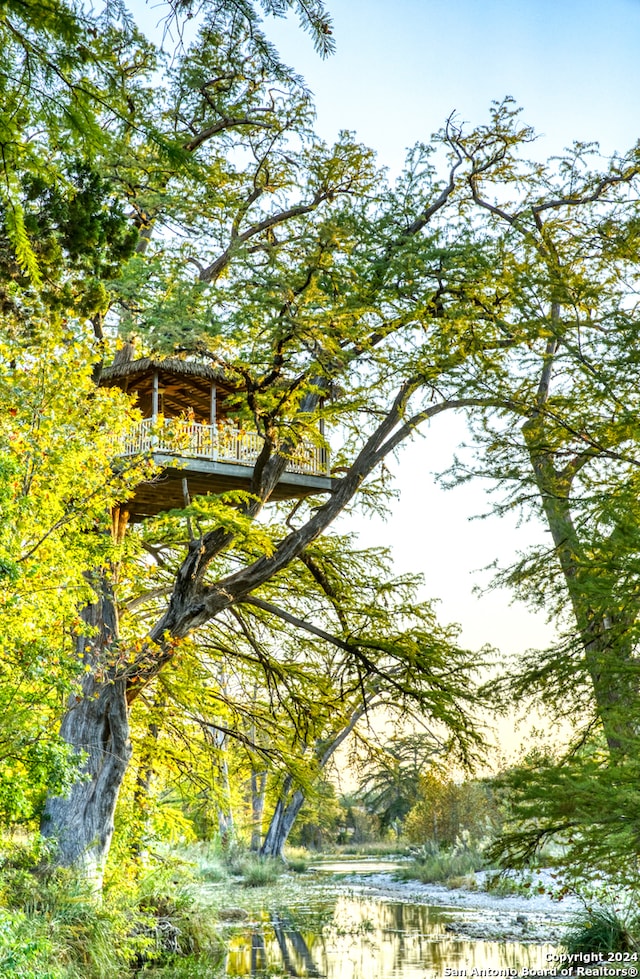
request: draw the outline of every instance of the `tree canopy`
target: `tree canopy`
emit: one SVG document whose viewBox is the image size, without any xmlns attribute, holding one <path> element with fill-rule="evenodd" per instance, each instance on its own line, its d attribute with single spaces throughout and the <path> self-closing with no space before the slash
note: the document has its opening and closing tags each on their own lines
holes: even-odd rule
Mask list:
<svg viewBox="0 0 640 979">
<path fill-rule="evenodd" d="M 2 658 L 8 702 L 19 705 L 1 742 L 23 788 L 2 804 L 6 819 L 34 815 L 48 787 L 42 827 L 58 844 L 58 859 L 100 876 L 111 840 L 114 811 L 131 753 L 130 717 L 147 753 L 163 744 L 158 718 L 170 716 L 200 752 L 221 746 L 215 730 L 243 745 L 249 759 L 277 754 L 283 811 L 334 742 L 373 698 L 402 711 L 410 701 L 469 757 L 479 740 L 466 714 L 479 698 L 473 687 L 481 658 L 461 650 L 408 580 L 392 576 L 380 554 L 359 555 L 332 524 L 355 506 L 384 509 L 390 494 L 384 462 L 446 410 L 465 413 L 475 453 L 452 466 L 453 480 L 489 476 L 501 493 L 497 511 L 515 506 L 544 518 L 552 540 L 499 578 L 564 624 L 563 644 L 531 655 L 495 688 L 519 696 L 540 690 L 563 713 L 568 679 L 581 706 L 571 763 L 599 747 L 605 770 L 626 773 L 637 751 L 637 458 L 636 307 L 638 150 L 601 162 L 594 147 L 579 145 L 548 165 L 525 160 L 533 138 L 510 99 L 493 107 L 488 124 L 466 131 L 450 120 L 439 134 L 409 151 L 402 175 L 390 183 L 370 151 L 345 131 L 329 146 L 313 134 L 313 103 L 302 81 L 276 57 L 250 3 L 168 4 L 167 15 L 179 27 L 192 13 L 197 24 L 170 58 L 140 34 L 124 8 L 100 14 L 58 2 L 30 8 L 9 1 L 0 11 L 3 144 L 0 387 L 2 440 L 0 566 L 4 596 Z M 141 420 L 135 398 L 99 383 L 104 367 L 124 352 L 199 362 L 225 379 L 227 409 L 260 446 L 242 489 L 190 497 L 186 475 L 184 502 L 126 530 L 120 518 L 135 485 L 146 479 L 162 495 L 162 477 L 149 454 L 122 456 L 122 440 Z M 277 483 L 305 444 L 331 453 L 332 479 L 328 493 L 275 502 Z M 267 14 L 296 9 L 323 53 L 331 48 L 331 26 L 322 4 L 264 1 Z"/>
</svg>

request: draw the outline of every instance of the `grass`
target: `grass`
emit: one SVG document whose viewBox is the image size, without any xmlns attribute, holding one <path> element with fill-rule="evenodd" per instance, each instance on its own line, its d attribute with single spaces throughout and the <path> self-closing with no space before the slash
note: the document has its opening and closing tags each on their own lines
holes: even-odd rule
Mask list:
<svg viewBox="0 0 640 979">
<path fill-rule="evenodd" d="M 282 874 L 286 868 L 281 861 L 267 858 L 255 858 L 251 859 L 247 859 L 243 865 L 242 880 L 243 885 L 247 887 L 262 887 L 274 883 Z"/>
<path fill-rule="evenodd" d="M 13 860 L 6 859 L 0 869 L 0 976 L 13 979 L 109 979 L 126 976 L 149 964 L 166 965 L 185 957 L 204 955 L 210 964 L 221 959 L 222 946 L 212 909 L 198 902 L 194 876 L 183 861 L 167 862 L 135 880 L 123 870 L 118 881 L 107 886 L 100 901 L 88 884 L 65 869 L 39 870 L 36 861 Z"/>
<path fill-rule="evenodd" d="M 220 970 L 221 962 L 212 960 L 208 955 L 198 955 L 182 960 L 176 960 L 163 966 L 154 967 L 150 970 L 145 969 L 142 973 L 137 974 L 142 979 L 220 979 L 222 974 Z"/>
<path fill-rule="evenodd" d="M 312 857 L 308 850 L 302 847 L 287 847 L 285 856 L 287 869 L 296 873 L 304 873 L 309 867 Z"/>
<path fill-rule="evenodd" d="M 590 909 L 576 916 L 572 925 L 564 937 L 563 942 L 569 954 L 632 952 L 640 952 L 640 917 L 637 913 L 624 917 L 612 908 L 599 907 Z"/>
<path fill-rule="evenodd" d="M 293 851 L 292 856 L 286 863 L 280 860 L 261 857 L 240 844 L 235 844 L 223 851 L 214 845 L 200 844 L 184 848 L 181 853 L 193 868 L 193 872 L 199 880 L 214 884 L 241 877 L 241 884 L 247 887 L 262 887 L 273 883 L 289 869 L 301 872 L 307 867 L 300 855 L 303 851 Z"/>
<path fill-rule="evenodd" d="M 417 855 L 403 867 L 396 871 L 396 877 L 405 880 L 409 879 L 418 880 L 424 883 L 442 883 L 451 887 L 457 887 L 464 886 L 470 889 L 476 887 L 473 875 L 477 870 L 483 869 L 486 865 L 483 855 L 479 850 L 465 848 L 461 849 L 446 850 L 428 849 Z"/>
<path fill-rule="evenodd" d="M 289 856 L 287 859 L 287 868 L 295 873 L 303 873 L 307 871 L 309 866 L 309 859 L 304 857 L 296 856 Z"/>
</svg>

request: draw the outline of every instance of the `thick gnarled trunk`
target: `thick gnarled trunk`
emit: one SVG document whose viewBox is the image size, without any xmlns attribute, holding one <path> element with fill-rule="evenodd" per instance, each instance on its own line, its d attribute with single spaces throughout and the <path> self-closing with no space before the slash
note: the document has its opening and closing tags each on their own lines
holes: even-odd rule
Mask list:
<svg viewBox="0 0 640 979">
<path fill-rule="evenodd" d="M 42 821 L 42 834 L 55 840 L 54 863 L 80 868 L 96 886 L 100 886 L 114 828 L 114 813 L 119 792 L 131 755 L 124 680 L 99 684 L 90 678 L 85 682 L 82 699 L 68 709 L 61 728 L 61 736 L 86 758 L 80 769 L 81 776 L 66 797 L 50 797 L 47 801 Z"/>
<path fill-rule="evenodd" d="M 62 738 L 75 749 L 80 761 L 78 779 L 67 796 L 48 797 L 41 825 L 42 835 L 55 842 L 52 858 L 55 863 L 80 869 L 97 889 L 101 886 L 104 868 L 114 829 L 114 814 L 119 792 L 131 755 L 125 678 L 109 670 L 108 658 L 118 635 L 117 616 L 111 587 L 103 575 L 90 581 L 97 592 L 97 601 L 83 609 L 82 617 L 88 627 L 88 635 L 79 637 L 78 649 L 90 670 L 83 680 L 81 694 L 71 695 L 60 731 Z"/>
</svg>

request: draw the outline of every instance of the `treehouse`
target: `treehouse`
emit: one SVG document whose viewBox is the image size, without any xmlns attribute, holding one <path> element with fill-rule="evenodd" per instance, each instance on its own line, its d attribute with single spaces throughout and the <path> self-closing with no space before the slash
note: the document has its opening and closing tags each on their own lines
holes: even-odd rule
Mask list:
<svg viewBox="0 0 640 979">
<path fill-rule="evenodd" d="M 104 386 L 117 386 L 133 396 L 143 417 L 122 445 L 121 456 L 148 454 L 162 471 L 153 479 L 139 484 L 132 499 L 126 502 L 127 518 L 135 521 L 170 509 L 183 507 L 188 497 L 237 489 L 250 490 L 254 466 L 263 444 L 259 434 L 242 425 L 234 411 L 238 387 L 221 370 L 177 358 L 146 358 L 115 363 L 104 370 L 99 383 Z M 275 500 L 299 498 L 332 490 L 328 449 L 303 441 L 294 451 L 272 495 Z"/>
</svg>

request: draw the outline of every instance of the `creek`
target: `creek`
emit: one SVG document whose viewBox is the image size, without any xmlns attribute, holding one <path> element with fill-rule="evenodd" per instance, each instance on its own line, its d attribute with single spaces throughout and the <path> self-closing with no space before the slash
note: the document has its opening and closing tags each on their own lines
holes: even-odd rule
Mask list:
<svg viewBox="0 0 640 979">
<path fill-rule="evenodd" d="M 414 896 L 411 889 L 394 881 L 390 862 L 359 860 L 322 863 L 288 892 L 278 896 L 258 895 L 245 920 L 227 926 L 228 940 L 224 976 L 233 977 L 297 976 L 333 979 L 422 979 L 451 976 L 484 977 L 513 975 L 524 970 L 548 969 L 553 955 L 558 951 L 557 944 L 511 940 L 473 940 L 456 933 L 465 916 L 477 924 L 487 912 L 477 903 L 468 909 L 459 903 L 461 892 L 457 892 L 457 906 L 449 905 L 439 896 L 437 906 Z M 508 902 L 502 912 L 506 923 Z M 496 911 L 494 899 L 492 912 L 495 924 Z M 526 922 L 527 918 L 520 914 L 517 919 Z"/>
</svg>

